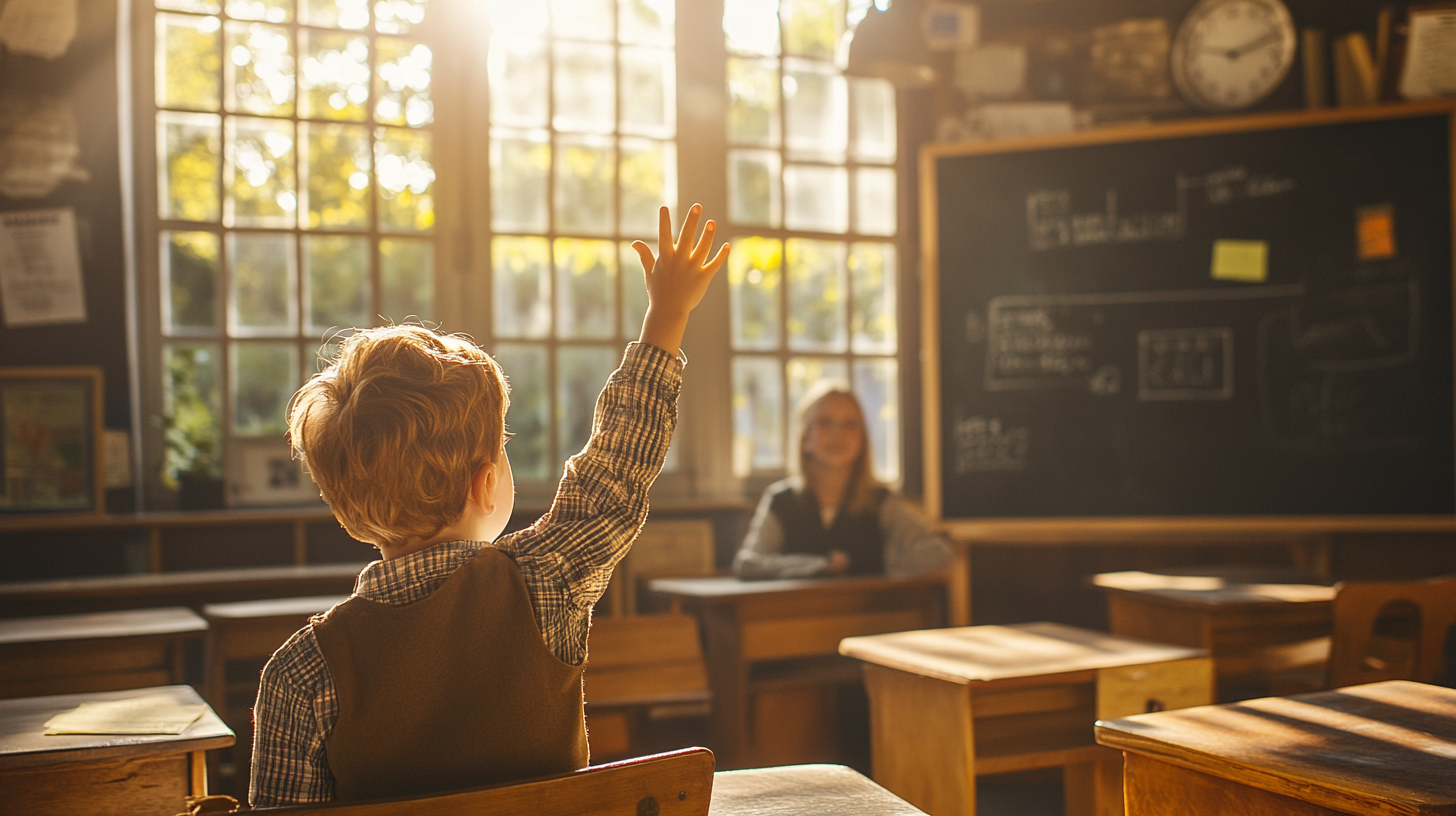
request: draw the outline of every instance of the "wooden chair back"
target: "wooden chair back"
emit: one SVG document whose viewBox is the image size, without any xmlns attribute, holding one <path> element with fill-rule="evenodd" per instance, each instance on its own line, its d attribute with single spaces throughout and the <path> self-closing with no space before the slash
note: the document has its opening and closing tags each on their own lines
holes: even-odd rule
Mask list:
<svg viewBox="0 0 1456 816">
<path fill-rule="evenodd" d="M 653 519 L 645 523 L 631 549 L 615 570 L 607 591 L 597 606 L 596 615 L 623 616 L 637 614 L 639 590 L 651 579 L 666 577 L 696 577 L 714 574 L 714 535 L 712 522 L 701 519 Z"/>
<path fill-rule="evenodd" d="M 204 636 L 207 621 L 183 606 L 162 608 L 23 618 L 0 619 L 0 699 L 117 690 L 185 683 L 184 643 Z"/>
<path fill-rule="evenodd" d="M 715 765 L 712 752 L 705 748 L 692 748 L 668 753 L 646 756 L 540 779 L 425 796 L 360 803 L 344 803 L 280 808 L 266 811 L 277 816 L 506 816 L 637 816 L 642 813 L 663 816 L 704 816 L 708 813 Z"/>
<path fill-rule="evenodd" d="M 1391 680 L 1412 680 L 1428 683 L 1438 680 L 1444 669 L 1443 651 L 1449 629 L 1456 624 L 1456 575 L 1428 580 L 1399 582 L 1342 582 L 1337 584 L 1333 610 L 1333 636 L 1328 668 L 1330 688 Z M 1394 631 L 1387 625 L 1393 618 L 1399 619 Z"/>
<path fill-rule="evenodd" d="M 680 731 L 667 743 L 649 738 L 648 732 L 662 731 L 646 723 L 686 725 L 709 715 L 711 694 L 696 618 L 682 614 L 595 618 L 592 626 L 585 677 L 586 708 L 592 756 L 607 759 L 636 755 L 655 748 L 674 747 L 699 741 L 702 737 Z"/>
</svg>

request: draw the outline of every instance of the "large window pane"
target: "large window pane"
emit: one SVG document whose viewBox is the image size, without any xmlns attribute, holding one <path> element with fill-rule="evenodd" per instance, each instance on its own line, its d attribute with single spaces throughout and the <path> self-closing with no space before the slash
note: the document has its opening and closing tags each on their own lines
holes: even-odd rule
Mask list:
<svg viewBox="0 0 1456 816">
<path fill-rule="evenodd" d="M 892 168 L 860 168 L 855 175 L 855 228 L 857 232 L 867 235 L 892 236 L 896 232 L 897 220 L 896 173 Z"/>
<path fill-rule="evenodd" d="M 563 337 L 604 339 L 616 336 L 615 305 L 617 246 L 614 241 L 559 238 L 553 244 L 558 287 L 557 306 L 559 335 Z"/>
<path fill-rule="evenodd" d="M 210 232 L 163 232 L 161 238 L 161 255 L 163 283 L 163 321 L 168 334 L 211 333 L 217 329 L 219 322 L 218 280 L 219 276 L 220 247 L 218 234 Z"/>
<path fill-rule="evenodd" d="M 520 133 L 498 131 L 492 134 L 490 145 L 490 161 L 492 192 L 491 222 L 494 230 L 509 232 L 545 232 L 549 226 L 548 197 L 547 192 L 551 153 L 548 134 L 543 131 Z"/>
<path fill-rule="evenodd" d="M 163 434 L 164 442 L 163 479 L 170 487 L 177 488 L 180 477 L 189 474 L 214 478 L 221 477 L 222 434 L 221 355 L 217 344 L 171 344 L 163 346 Z"/>
<path fill-rule="evenodd" d="M 780 11 L 783 25 L 784 49 L 785 54 L 830 59 L 834 57 L 843 34 L 845 9 L 843 0 L 782 0 Z"/>
<path fill-rule="evenodd" d="M 369 312 L 369 240 L 365 237 L 339 236 L 308 236 L 303 239 L 308 322 L 309 334 L 318 335 L 327 330 L 370 326 L 372 322 Z"/>
<path fill-rule="evenodd" d="M 363 121 L 366 115 L 370 84 L 369 39 L 365 36 L 335 32 L 323 32 L 305 29 L 300 32 L 302 58 L 299 73 L 300 117 L 353 121 Z"/>
<path fill-rule="evenodd" d="M 803 399 L 810 389 L 821 382 L 830 381 L 849 385 L 849 366 L 843 357 L 794 357 L 789 360 L 786 368 L 787 390 L 787 404 L 790 420 L 788 446 L 791 451 L 797 451 L 798 437 L 803 429 L 796 424 L 797 415 Z"/>
<path fill-rule="evenodd" d="M 366 229 L 369 224 L 371 154 L 367 128 L 361 125 L 348 125 L 301 123 L 300 127 L 304 148 L 306 215 L 307 228 L 347 228 Z"/>
<path fill-rule="evenodd" d="M 783 256 L 782 243 L 774 238 L 742 237 L 734 240 L 728 263 L 731 305 L 732 340 L 734 348 L 767 350 L 779 348 L 781 317 L 780 282 Z"/>
<path fill-rule="evenodd" d="M 357 30 L 367 28 L 369 21 L 368 0 L 300 0 L 299 19 L 305 24 L 323 27 Z M 379 5 L 386 7 L 390 4 L 386 2 Z"/>
<path fill-rule="evenodd" d="M 225 100 L 228 110 L 259 115 L 292 116 L 295 84 L 292 39 L 287 28 L 254 23 L 228 22 L 225 28 L 226 71 Z"/>
<path fill-rule="evenodd" d="M 219 106 L 221 59 L 219 44 L 220 20 L 216 17 L 199 17 L 184 15 L 158 14 L 156 18 L 157 41 L 155 79 L 156 106 L 216 112 Z"/>
<path fill-rule="evenodd" d="M 781 85 L 777 60 L 730 58 L 727 65 L 729 100 L 729 140 L 735 144 L 777 147 L 780 139 L 780 93 Z"/>
<path fill-rule="evenodd" d="M 510 384 L 511 402 L 506 418 L 507 430 L 515 435 L 506 447 L 516 480 L 546 480 L 551 474 L 550 450 L 551 436 L 551 412 L 548 387 L 550 372 L 547 348 L 543 345 L 503 343 L 497 346 L 494 357 L 501 366 Z"/>
<path fill-rule="evenodd" d="M 787 333 L 789 347 L 794 350 L 838 352 L 847 350 L 845 255 L 844 243 L 803 239 L 791 239 L 786 242 L 788 297 Z"/>
<path fill-rule="evenodd" d="M 732 453 L 733 473 L 740 477 L 750 475 L 753 471 L 777 469 L 785 467 L 783 418 L 784 410 L 782 376 L 779 359 L 770 357 L 736 357 L 733 362 L 733 419 L 734 423 Z"/>
<path fill-rule="evenodd" d="M 620 271 L 622 290 L 622 334 L 629 339 L 635 339 L 640 334 L 640 330 L 648 305 L 648 299 L 645 282 L 645 275 L 640 257 L 632 246 L 632 241 L 622 241 L 619 247 Z M 651 246 L 655 246 L 655 240 L 643 240 Z"/>
<path fill-rule="evenodd" d="M 622 102 L 620 132 L 666 138 L 671 138 L 675 130 L 674 79 L 673 51 L 657 49 L 623 48 L 620 52 L 620 67 L 622 79 Z"/>
<path fill-rule="evenodd" d="M 230 330 L 237 335 L 285 335 L 294 333 L 297 319 L 294 297 L 296 282 L 296 238 L 290 233 L 230 233 L 227 238 L 230 279 Z"/>
<path fill-rule="evenodd" d="M 671 45 L 674 39 L 675 0 L 619 0 L 619 37 L 622 42 L 648 44 Z"/>
<path fill-rule="evenodd" d="M 848 175 L 845 168 L 819 165 L 800 165 L 790 164 L 784 170 L 785 207 L 784 222 L 789 229 L 808 231 L 842 233 L 849 228 Z"/>
<path fill-rule="evenodd" d="M 893 358 L 870 358 L 856 361 L 854 365 L 854 389 L 864 410 L 870 442 L 875 475 L 883 481 L 892 482 L 900 478 L 900 421 L 898 395 L 898 362 Z"/>
<path fill-rule="evenodd" d="M 553 88 L 554 106 L 553 126 L 561 131 L 576 132 L 610 133 L 616 125 L 616 93 L 614 51 L 611 45 L 565 42 L 557 42 L 554 47 L 555 70 Z"/>
<path fill-rule="evenodd" d="M 226 10 L 228 15 L 238 19 L 264 21 L 272 23 L 285 23 L 291 20 L 293 11 L 293 0 L 226 0 Z"/>
<path fill-rule="evenodd" d="M 595 405 L 608 377 L 616 367 L 620 350 L 613 346 L 558 346 L 558 376 L 557 415 L 561 460 L 573 455 L 584 448 L 590 436 Z"/>
<path fill-rule="evenodd" d="M 298 204 L 295 179 L 295 150 L 294 127 L 292 121 L 231 117 L 227 121 L 229 186 L 225 212 L 229 226 L 292 227 Z"/>
<path fill-rule="evenodd" d="M 732 223 L 751 226 L 777 227 L 782 220 L 780 188 L 780 157 L 778 152 L 735 150 L 729 153 L 729 218 Z"/>
<path fill-rule="evenodd" d="M 549 336 L 551 327 L 551 292 L 552 268 L 549 242 L 543 237 L 502 237 L 493 238 L 491 255 L 494 310 L 494 332 L 498 337 L 517 338 L 543 338 Z"/>
<path fill-rule="evenodd" d="M 854 111 L 854 154 L 859 160 L 888 163 L 895 159 L 897 148 L 895 96 L 894 87 L 886 80 L 857 78 L 850 80 Z"/>
<path fill-rule="evenodd" d="M 674 143 L 631 139 L 622 139 L 621 143 L 620 196 L 622 210 L 620 232 L 630 234 L 656 235 L 659 208 L 664 205 L 676 209 L 677 180 L 676 176 L 677 160 Z"/>
<path fill-rule="evenodd" d="M 377 183 L 379 188 L 379 228 L 389 231 L 422 232 L 433 229 L 435 218 L 432 191 L 436 175 L 431 160 L 432 134 L 411 129 L 377 128 L 376 136 Z"/>
<path fill-rule="evenodd" d="M 895 245 L 888 243 L 856 243 L 851 245 L 848 266 L 851 278 L 852 304 L 851 328 L 852 334 L 852 349 L 855 353 L 894 354 L 897 348 L 896 286 L 897 266 Z"/>
<path fill-rule="evenodd" d="M 750 55 L 777 56 L 779 52 L 779 37 L 778 0 L 732 0 L 724 3 L 723 26 L 728 48 L 733 52 Z"/>
<path fill-rule="evenodd" d="M 612 143 L 609 139 L 582 136 L 558 138 L 556 162 L 556 188 L 555 192 L 556 226 L 559 231 L 592 235 L 607 235 L 611 233 L 615 220 L 615 173 Z"/>
<path fill-rule="evenodd" d="M 386 34 L 408 34 L 414 27 L 419 25 L 424 21 L 426 14 L 427 0 L 375 0 L 374 6 L 376 31 Z"/>
<path fill-rule="evenodd" d="M 380 311 L 385 320 L 398 323 L 411 319 L 429 320 L 434 318 L 434 244 L 430 240 L 396 238 L 379 240 L 380 268 Z"/>
<path fill-rule="evenodd" d="M 155 5 L 158 9 L 166 9 L 180 11 L 187 11 L 206 14 L 217 14 L 221 9 L 219 3 L 214 0 L 156 0 Z"/>
<path fill-rule="evenodd" d="M 791 153 L 842 162 L 847 144 L 847 109 L 845 80 L 834 69 L 833 64 L 802 60 L 785 60 L 783 86 L 786 147 Z"/>
<path fill-rule="evenodd" d="M 230 390 L 233 396 L 233 432 L 240 435 L 271 435 L 286 432 L 286 406 L 297 387 L 298 375 L 298 350 L 292 342 L 231 343 L 232 363 L 231 367 Z"/>
<path fill-rule="evenodd" d="M 491 39 L 488 63 L 492 125 L 518 127 L 545 127 L 548 123 L 548 64 L 544 41 L 497 35 Z"/>
<path fill-rule="evenodd" d="M 434 110 L 431 95 L 433 53 L 426 45 L 414 41 L 382 37 L 377 41 L 378 63 L 375 87 L 376 103 L 375 116 L 378 123 L 419 127 L 432 123 Z"/>
<path fill-rule="evenodd" d="M 159 165 L 159 217 L 164 220 L 179 220 L 205 222 L 217 221 L 220 215 L 219 174 L 222 159 L 220 117 L 210 114 L 194 114 L 159 112 L 157 118 Z"/>
<path fill-rule="evenodd" d="M 550 0 L 553 31 L 558 37 L 610 41 L 615 37 L 615 3 L 611 0 Z"/>
</svg>

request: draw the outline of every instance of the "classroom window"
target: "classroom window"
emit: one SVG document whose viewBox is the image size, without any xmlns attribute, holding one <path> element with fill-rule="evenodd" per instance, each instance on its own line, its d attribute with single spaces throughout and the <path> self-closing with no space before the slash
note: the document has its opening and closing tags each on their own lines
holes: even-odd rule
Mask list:
<svg viewBox="0 0 1456 816">
<path fill-rule="evenodd" d="M 629 245 L 638 238 L 656 246 L 657 207 L 676 204 L 677 177 L 674 0 L 491 0 L 487 5 L 493 30 L 488 52 L 492 326 L 491 349 L 511 378 L 512 402 L 506 422 L 516 435 L 509 450 L 518 480 L 546 482 L 559 478 L 562 462 L 581 449 L 590 435 L 595 400 L 628 340 L 636 338 L 647 303 L 640 261 Z M 666 468 L 675 469 L 675 445 Z"/>
<path fill-rule="evenodd" d="M 728 50 L 728 219 L 734 248 L 730 260 L 733 427 L 732 469 L 740 477 L 785 470 L 797 440 L 791 417 L 796 403 L 815 382 L 827 378 L 850 384 L 864 406 L 876 476 L 889 482 L 900 478 L 900 438 L 897 303 L 897 154 L 894 89 L 888 82 L 844 77 L 833 60 L 846 29 L 862 18 L 868 3 L 837 0 L 743 0 L 724 4 L 723 30 Z"/>
<path fill-rule="evenodd" d="M 163 483 L 176 488 L 188 475 L 228 478 L 234 505 L 307 500 L 312 492 L 287 471 L 286 412 L 290 396 L 337 348 L 338 332 L 354 327 L 434 318 L 433 49 L 419 34 L 431 8 L 422 0 L 155 0 L 153 100 L 158 173 L 154 239 L 159 252 L 159 374 L 162 397 Z"/>
</svg>

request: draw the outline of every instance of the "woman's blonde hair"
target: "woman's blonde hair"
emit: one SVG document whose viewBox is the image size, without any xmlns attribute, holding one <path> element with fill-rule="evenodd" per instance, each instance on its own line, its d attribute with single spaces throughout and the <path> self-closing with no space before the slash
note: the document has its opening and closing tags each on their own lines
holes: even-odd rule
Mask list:
<svg viewBox="0 0 1456 816">
<path fill-rule="evenodd" d="M 806 448 L 808 434 L 815 414 L 826 401 L 832 398 L 846 398 L 853 406 L 858 417 L 861 436 L 861 450 L 851 466 L 851 475 L 847 490 L 846 510 L 856 514 L 875 510 L 881 484 L 874 478 L 868 429 L 863 408 L 858 398 L 846 383 L 829 380 L 818 382 L 807 391 L 797 404 L 794 419 L 798 433 L 798 454 L 793 462 L 795 473 L 802 478 L 805 492 L 814 489 L 814 470 L 809 466 L 811 457 Z"/>
<path fill-rule="evenodd" d="M 344 341 L 333 364 L 309 380 L 293 397 L 289 413 L 289 440 L 343 527 L 358 541 L 393 546 L 430 537 L 461 518 L 474 472 L 500 455 L 504 439 L 504 417 L 510 401 L 507 383 L 498 364 L 466 337 L 440 334 L 418 325 L 400 325 L 360 330 Z"/>
</svg>

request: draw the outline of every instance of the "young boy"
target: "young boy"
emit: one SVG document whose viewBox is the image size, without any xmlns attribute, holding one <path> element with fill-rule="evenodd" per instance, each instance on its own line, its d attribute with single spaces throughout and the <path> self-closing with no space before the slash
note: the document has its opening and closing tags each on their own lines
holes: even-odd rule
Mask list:
<svg viewBox="0 0 1456 816">
<path fill-rule="evenodd" d="M 640 333 L 598 399 L 591 440 L 567 465 L 550 512 L 530 528 L 495 541 L 512 513 L 514 485 L 503 443 L 507 388 L 498 364 L 467 340 L 405 325 L 360 331 L 346 341 L 335 364 L 300 388 L 290 413 L 290 438 L 344 529 L 383 554 L 360 574 L 352 596 L 299 631 L 273 655 L 263 672 L 257 703 L 250 803 L 255 807 L 421 794 L 575 770 L 588 764 L 581 684 L 591 610 L 648 513 L 647 491 L 659 471 L 675 424 L 682 365 L 677 355 L 687 319 L 728 254 L 727 244 L 708 260 L 716 225 L 710 220 L 694 245 L 701 208 L 693 205 L 674 244 L 667 207 L 660 210 L 658 257 L 642 241 L 634 244 L 643 264 L 650 304 Z"/>
</svg>

